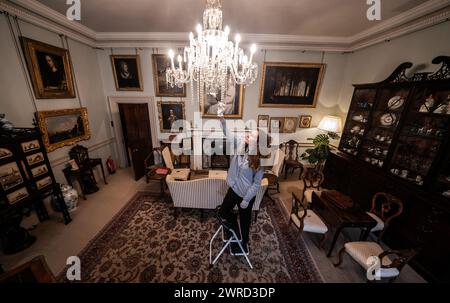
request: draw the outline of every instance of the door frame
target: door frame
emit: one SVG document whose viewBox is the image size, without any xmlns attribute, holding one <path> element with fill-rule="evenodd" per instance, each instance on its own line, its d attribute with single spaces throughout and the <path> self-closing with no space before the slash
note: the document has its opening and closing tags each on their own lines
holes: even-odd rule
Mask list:
<svg viewBox="0 0 450 303">
<path fill-rule="evenodd" d="M 122 130 L 122 125 L 120 117 L 119 107 L 118 103 L 127 104 L 141 104 L 146 103 L 148 108 L 149 120 L 150 122 L 152 146 L 155 148 L 160 146 L 157 137 L 157 117 L 156 104 L 153 97 L 145 96 L 141 97 L 109 96 L 108 101 L 110 117 L 110 121 L 113 123 L 110 126 L 114 135 L 116 144 L 118 157 L 119 157 L 118 162 L 120 167 L 124 168 L 128 166 L 124 138 Z"/>
</svg>

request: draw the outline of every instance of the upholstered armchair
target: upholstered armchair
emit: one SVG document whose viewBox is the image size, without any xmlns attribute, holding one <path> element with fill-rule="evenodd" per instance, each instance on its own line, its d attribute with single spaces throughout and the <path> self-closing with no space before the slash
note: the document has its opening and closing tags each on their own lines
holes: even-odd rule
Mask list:
<svg viewBox="0 0 450 303">
<path fill-rule="evenodd" d="M 312 203 L 312 195 L 314 192 L 319 196 L 321 196 L 322 190 L 321 186 L 324 180 L 324 176 L 322 172 L 312 169 L 307 169 L 303 179 L 304 186 L 303 191 L 302 202 L 307 204 L 308 205 Z"/>
<path fill-rule="evenodd" d="M 268 178 L 268 183 L 269 185 L 266 192 L 266 196 L 274 202 L 273 198 L 269 195 L 269 190 L 277 190 L 278 193 L 280 193 L 279 186 L 279 179 L 283 166 L 284 162 L 285 154 L 281 149 L 277 149 L 275 153 L 274 159 L 274 163 L 271 169 L 265 171 L 264 178 Z"/>
<path fill-rule="evenodd" d="M 301 199 L 299 199 L 293 192 L 292 197 L 292 209 L 290 219 L 290 223 L 293 223 L 299 230 L 299 237 L 302 232 L 308 232 L 322 235 L 322 239 L 320 241 L 318 247 L 322 248 L 328 236 L 329 228 L 323 221 L 312 209 L 308 209 L 307 205 L 303 203 Z"/>
<path fill-rule="evenodd" d="M 367 271 L 374 265 L 369 258 L 373 257 L 377 257 L 380 263 L 379 272 L 374 271 L 373 275 L 380 279 L 387 279 L 391 282 L 394 282 L 396 278 L 400 275 L 401 271 L 405 265 L 415 257 L 419 251 L 418 249 L 402 250 L 404 251 L 384 250 L 378 243 L 372 242 L 347 242 L 339 253 L 339 260 L 334 266 L 336 267 L 342 265 L 344 253 L 346 253 L 351 257 Z M 369 278 L 367 282 L 372 282 Z"/>
<path fill-rule="evenodd" d="M 171 170 L 171 174 L 170 174 L 175 180 L 179 180 L 184 181 L 188 180 L 190 176 L 190 169 L 186 168 L 178 169 L 174 167 L 172 160 L 172 156 L 169 147 L 165 147 L 162 151 L 162 156 L 165 166 Z"/>
<path fill-rule="evenodd" d="M 381 239 L 389 226 L 390 222 L 397 217 L 400 216 L 403 210 L 403 205 L 402 201 L 392 195 L 388 193 L 384 193 L 380 192 L 375 194 L 372 199 L 372 205 L 370 211 L 366 213 L 373 218 L 377 223 L 377 225 L 370 232 L 379 232 L 378 237 L 378 243 Z"/>
</svg>

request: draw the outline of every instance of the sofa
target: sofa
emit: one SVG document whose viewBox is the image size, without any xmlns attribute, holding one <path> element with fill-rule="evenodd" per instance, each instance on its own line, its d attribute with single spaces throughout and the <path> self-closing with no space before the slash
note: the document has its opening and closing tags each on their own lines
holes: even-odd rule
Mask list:
<svg viewBox="0 0 450 303">
<path fill-rule="evenodd" d="M 167 175 L 166 182 L 172 198 L 174 207 L 179 208 L 208 209 L 214 209 L 221 204 L 229 188 L 225 179 L 223 178 L 207 178 L 185 181 L 181 181 L 175 180 L 173 176 Z M 265 177 L 261 182 L 261 187 L 257 194 L 255 202 L 253 206 L 253 211 L 259 211 L 261 203 L 268 185 L 268 181 Z"/>
</svg>

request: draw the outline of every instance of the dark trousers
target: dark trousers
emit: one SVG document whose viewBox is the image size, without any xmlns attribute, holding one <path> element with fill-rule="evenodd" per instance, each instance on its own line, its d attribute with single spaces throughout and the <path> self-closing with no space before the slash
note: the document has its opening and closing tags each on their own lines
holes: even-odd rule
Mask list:
<svg viewBox="0 0 450 303">
<path fill-rule="evenodd" d="M 233 229 L 238 237 L 241 235 L 243 243 L 248 243 L 249 239 L 249 234 L 251 223 L 252 210 L 254 202 L 256 197 L 252 199 L 246 209 L 243 209 L 239 206 L 243 199 L 239 196 L 230 188 L 229 189 L 223 201 L 222 205 L 220 209 L 220 216 L 231 224 Z M 239 213 L 240 224 L 242 235 L 240 233 L 237 221 L 237 217 L 233 210 L 236 205 L 238 205 Z"/>
</svg>

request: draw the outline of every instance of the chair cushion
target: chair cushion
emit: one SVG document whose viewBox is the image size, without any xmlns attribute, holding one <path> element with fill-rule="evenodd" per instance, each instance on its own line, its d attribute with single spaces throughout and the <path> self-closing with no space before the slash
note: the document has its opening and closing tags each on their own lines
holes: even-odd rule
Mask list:
<svg viewBox="0 0 450 303">
<path fill-rule="evenodd" d="M 321 219 L 314 211 L 308 209 L 307 214 L 307 215 L 304 220 L 304 231 L 307 232 L 322 234 L 325 234 L 328 230 L 327 226 L 325 224 Z M 300 211 L 297 215 L 295 214 L 291 214 L 291 218 L 294 223 L 297 227 L 300 227 L 300 219 L 298 219 L 304 215 L 304 211 Z"/>
<path fill-rule="evenodd" d="M 378 244 L 374 242 L 347 242 L 344 246 L 347 253 L 366 270 L 370 267 L 366 262 L 370 256 L 378 256 L 384 251 L 382 247 Z M 382 278 L 389 278 L 398 276 L 400 274 L 397 268 L 381 268 L 380 273 Z M 387 256 L 382 259 L 383 265 L 387 266 L 392 263 L 391 259 Z"/>
<path fill-rule="evenodd" d="M 312 195 L 315 191 L 320 198 L 322 192 L 323 191 L 311 188 L 310 189 L 306 189 L 304 193 L 304 198 L 305 198 L 307 203 L 312 203 Z"/>
<path fill-rule="evenodd" d="M 173 171 L 172 169 L 171 176 L 172 176 L 174 180 L 185 181 L 186 181 L 189 179 L 190 169 L 174 169 Z"/>
<path fill-rule="evenodd" d="M 372 228 L 371 232 L 373 232 L 382 231 L 384 228 L 384 224 L 383 220 L 376 215 L 370 212 L 367 212 L 368 215 L 374 219 L 377 223 L 377 225 L 373 228 Z"/>
</svg>

